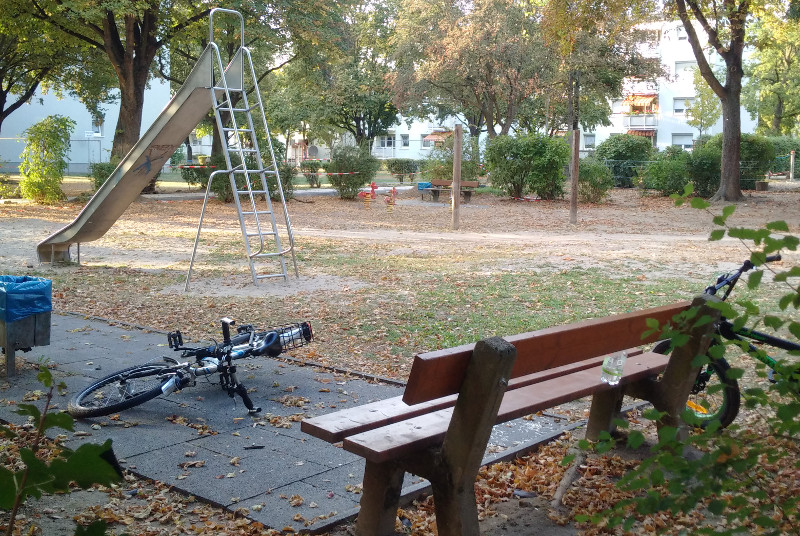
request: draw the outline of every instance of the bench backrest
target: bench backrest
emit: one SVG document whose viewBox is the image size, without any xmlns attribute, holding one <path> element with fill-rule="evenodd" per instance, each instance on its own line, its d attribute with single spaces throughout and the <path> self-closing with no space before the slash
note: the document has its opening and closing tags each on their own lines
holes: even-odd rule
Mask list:
<svg viewBox="0 0 800 536">
<path fill-rule="evenodd" d="M 432 186 L 437 187 L 452 187 L 452 180 L 433 179 L 431 182 Z M 473 188 L 477 188 L 479 185 L 479 181 L 461 181 L 461 187 Z"/>
<path fill-rule="evenodd" d="M 647 319 L 656 319 L 661 326 L 669 323 L 675 315 L 690 307 L 690 302 L 681 302 L 676 304 L 574 323 L 506 337 L 504 338 L 517 348 L 517 356 L 511 377 L 516 378 L 660 340 L 658 332 L 643 340 L 642 334 L 648 330 Z M 469 344 L 456 347 L 419 354 L 415 356 L 403 399 L 406 404 L 416 404 L 459 393 L 475 344 Z"/>
</svg>

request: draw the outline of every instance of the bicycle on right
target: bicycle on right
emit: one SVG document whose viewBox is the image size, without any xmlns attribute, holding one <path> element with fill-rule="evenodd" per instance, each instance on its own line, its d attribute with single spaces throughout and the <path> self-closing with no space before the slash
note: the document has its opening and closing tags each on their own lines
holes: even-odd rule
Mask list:
<svg viewBox="0 0 800 536">
<path fill-rule="evenodd" d="M 739 411 L 741 400 L 741 393 L 738 381 L 727 374 L 731 367 L 723 357 L 713 358 L 714 354 L 720 355 L 710 349 L 708 353 L 709 362 L 700 369 L 687 402 L 687 409 L 693 413 L 702 428 L 706 428 L 711 422 L 719 421 L 722 427 L 726 427 L 733 422 Z M 800 344 L 750 328 L 738 326 L 723 316 L 717 326 L 718 336 L 711 345 L 723 345 L 722 339 L 741 342 L 746 346 L 748 355 L 762 362 L 769 368 L 768 377 L 773 383 L 778 362 L 759 347 L 768 346 L 782 350 L 800 352 Z M 707 287 L 703 293 L 710 295 L 719 295 L 723 301 L 727 299 L 742 275 L 756 267 L 749 258 L 736 270 L 719 276 L 716 283 Z M 656 344 L 652 351 L 656 353 L 667 354 L 670 350 L 670 340 L 664 340 Z M 774 255 L 765 257 L 764 263 L 780 261 L 781 255 Z"/>
</svg>

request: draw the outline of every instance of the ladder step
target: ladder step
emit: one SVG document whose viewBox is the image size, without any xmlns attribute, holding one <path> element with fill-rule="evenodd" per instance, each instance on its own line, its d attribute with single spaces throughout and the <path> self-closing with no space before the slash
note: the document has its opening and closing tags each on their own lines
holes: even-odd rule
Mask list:
<svg viewBox="0 0 800 536">
<path fill-rule="evenodd" d="M 261 237 L 274 236 L 277 234 L 273 232 L 263 232 L 261 233 L 248 233 L 247 236 L 248 238 L 255 237 Z"/>
<path fill-rule="evenodd" d="M 238 190 L 235 192 L 239 195 L 245 195 L 249 194 L 260 195 L 265 195 L 269 193 L 269 192 L 262 190 Z M 269 214 L 272 212 L 265 212 L 263 213 Z M 245 213 L 243 212 L 243 214 L 247 214 Z"/>
<path fill-rule="evenodd" d="M 252 133 L 254 129 L 244 128 L 223 128 L 224 133 L 225 132 L 245 132 Z"/>
</svg>

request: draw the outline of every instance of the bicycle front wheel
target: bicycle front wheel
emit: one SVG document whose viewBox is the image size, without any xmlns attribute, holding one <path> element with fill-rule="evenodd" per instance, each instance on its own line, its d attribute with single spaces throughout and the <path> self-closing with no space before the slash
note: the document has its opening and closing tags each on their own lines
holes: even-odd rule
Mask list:
<svg viewBox="0 0 800 536">
<path fill-rule="evenodd" d="M 170 380 L 172 369 L 161 364 L 146 365 L 132 367 L 122 370 L 96 381 L 77 394 L 70 402 L 67 410 L 70 415 L 78 418 L 103 416 L 122 411 L 141 404 L 154 398 L 162 393 L 162 386 Z"/>
<path fill-rule="evenodd" d="M 740 406 L 741 397 L 738 382 L 728 377 L 729 364 L 724 358 L 714 359 L 710 357 L 711 361 L 700 369 L 687 402 L 686 408 L 696 419 L 699 426 L 704 429 L 713 421 L 719 421 L 722 427 L 726 427 L 732 423 L 738 414 Z M 662 341 L 652 350 L 656 353 L 667 353 L 669 346 L 669 341 Z"/>
</svg>

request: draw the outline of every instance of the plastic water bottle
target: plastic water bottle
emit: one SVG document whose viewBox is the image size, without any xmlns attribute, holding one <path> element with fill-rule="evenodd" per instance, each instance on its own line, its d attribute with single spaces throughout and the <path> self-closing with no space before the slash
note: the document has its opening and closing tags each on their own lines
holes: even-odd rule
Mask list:
<svg viewBox="0 0 800 536">
<path fill-rule="evenodd" d="M 619 383 L 623 373 L 624 366 L 627 356 L 627 352 L 623 351 L 606 357 L 603 363 L 602 368 L 601 381 L 613 386 Z"/>
</svg>

